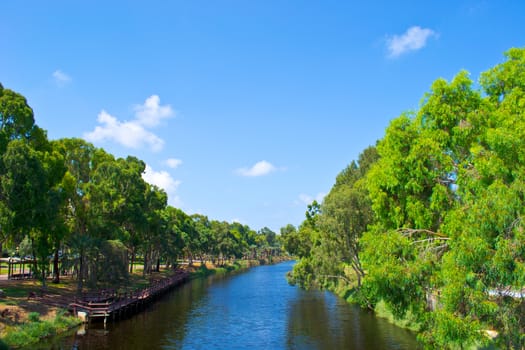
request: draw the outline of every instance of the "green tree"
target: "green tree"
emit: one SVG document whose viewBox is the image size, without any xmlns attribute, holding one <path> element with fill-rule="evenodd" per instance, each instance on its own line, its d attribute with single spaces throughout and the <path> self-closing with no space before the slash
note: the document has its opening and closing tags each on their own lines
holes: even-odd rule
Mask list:
<svg viewBox="0 0 525 350">
<path fill-rule="evenodd" d="M 320 236 L 321 243 L 319 246 L 324 252 L 320 254 L 321 258 L 317 266 L 324 270 L 322 274 L 331 278 L 341 278 L 349 281 L 346 271 L 347 266 L 351 268 L 357 280 L 357 286 L 361 287 L 361 281 L 365 274 L 360 258 L 360 241 L 361 237 L 373 220 L 373 215 L 364 177 L 371 166 L 377 161 L 378 157 L 375 147 L 369 147 L 360 156 L 359 164 L 353 162 L 337 176 L 336 183 L 324 200 L 322 207 L 322 214 L 319 218 Z"/>
<path fill-rule="evenodd" d="M 89 191 L 90 195 L 90 201 L 98 204 L 90 207 L 91 227 L 92 235 L 102 239 L 119 239 L 127 246 L 130 254 L 130 273 L 132 273 L 136 255 L 147 226 L 146 209 L 146 201 L 147 185 L 142 178 L 145 167 L 145 163 L 134 157 L 127 157 L 126 159 L 120 158 L 116 160 L 108 159 L 98 165 L 94 171 L 91 179 Z"/>
<path fill-rule="evenodd" d="M 143 232 L 144 235 L 142 241 L 144 260 L 144 273 L 149 273 L 160 270 L 160 262 L 162 250 L 162 245 L 166 243 L 165 226 L 162 220 L 162 211 L 167 207 L 167 195 L 164 191 L 153 185 L 146 184 L 145 205 L 144 213 L 146 217 L 147 224 L 146 228 Z M 155 267 L 152 266 L 155 262 Z"/>
<path fill-rule="evenodd" d="M 368 186 L 377 222 L 363 238 L 365 267 L 368 273 L 364 283 L 371 303 L 383 298 L 398 317 L 411 310 L 423 323 L 423 340 L 436 347 L 451 347 L 485 343 L 482 329 L 495 328 L 501 333 L 497 341 L 507 348 L 523 347 L 524 322 L 520 316 L 522 301 L 511 296 L 513 291 L 521 290 L 525 283 L 523 260 L 521 219 L 523 212 L 523 159 L 525 128 L 523 113 L 525 102 L 525 57 L 523 49 L 512 49 L 507 54 L 508 61 L 483 74 L 481 80 L 485 95 L 472 89 L 472 83 L 465 72 L 461 72 L 449 84 L 441 78 L 435 82 L 415 117 L 403 116 L 393 121 L 377 148 L 382 158 L 370 172 Z M 429 298 L 438 295 L 438 309 L 427 314 Z"/>
<path fill-rule="evenodd" d="M 195 229 L 198 235 L 198 242 L 197 246 L 198 253 L 200 257 L 201 262 L 204 263 L 206 259 L 205 256 L 211 253 L 212 246 L 217 243 L 214 240 L 210 221 L 206 216 L 199 214 L 195 214 L 191 216 L 193 221 Z"/>
<path fill-rule="evenodd" d="M 33 111 L 23 96 L 9 89 L 5 89 L 0 83 L 0 182 L 4 182 L 10 176 L 5 173 L 10 171 L 17 172 L 13 169 L 8 169 L 8 165 L 3 162 L 11 156 L 5 155 L 8 149 L 8 145 L 13 141 L 18 140 L 18 144 L 13 147 L 21 150 L 19 151 L 29 156 L 29 150 L 21 148 L 21 143 L 30 145 L 33 150 L 45 151 L 47 144 L 47 139 L 44 131 L 35 124 L 34 119 Z M 5 193 L 3 190 L 0 194 L 0 252 L 3 243 L 8 240 L 13 238 L 12 228 L 17 230 L 18 221 L 17 217 L 21 216 L 14 211 L 16 206 L 23 206 L 29 203 L 25 203 L 14 204 L 14 194 Z M 2 184 L 2 188 L 15 186 L 16 178 L 10 178 L 11 184 Z M 32 157 L 37 157 L 33 153 Z M 23 200 L 22 197 L 17 197 Z M 35 160 L 34 163 L 39 162 Z"/>
<path fill-rule="evenodd" d="M 79 292 L 83 290 L 83 284 L 87 277 L 88 271 L 88 253 L 92 248 L 97 246 L 98 242 L 91 234 L 90 227 L 92 221 L 90 216 L 92 203 L 90 193 L 91 179 L 95 170 L 98 165 L 111 157 L 101 149 L 97 149 L 91 144 L 81 139 L 72 138 L 53 141 L 53 148 L 62 155 L 66 169 L 61 186 L 66 197 L 61 212 L 66 229 L 64 240 L 66 248 L 62 257 L 62 264 L 69 268 L 76 265 L 78 283 L 77 287 Z"/>
<path fill-rule="evenodd" d="M 49 263 L 48 256 L 52 253 L 54 244 L 62 234 L 62 226 L 58 216 L 58 210 L 63 200 L 60 190 L 57 186 L 65 171 L 61 164 L 61 160 L 49 152 L 39 152 L 35 150 L 22 140 L 14 140 L 9 143 L 5 152 L 2 157 L 2 162 L 5 170 L 2 179 L 2 191 L 4 204 L 10 214 L 4 222 L 5 227 L 14 235 L 21 240 L 27 234 L 32 242 L 33 254 L 36 261 L 34 267 L 44 286 L 49 269 Z"/>
<path fill-rule="evenodd" d="M 163 234 L 166 244 L 161 248 L 168 265 L 170 264 L 176 267 L 178 258 L 182 256 L 183 248 L 184 250 L 183 229 L 182 222 L 184 222 L 187 215 L 181 210 L 168 205 L 162 212 L 162 216 L 165 227 Z"/>
<path fill-rule="evenodd" d="M 24 140 L 33 144 L 34 148 L 40 148 L 41 143 L 46 143 L 45 132 L 36 125 L 34 119 L 33 110 L 27 103 L 25 97 L 9 89 L 5 89 L 0 83 L 0 153 L 2 154 L 6 151 L 8 143 L 14 140 Z"/>
<path fill-rule="evenodd" d="M 296 232 L 292 230 L 283 236 L 285 247 L 289 252 L 301 258 L 291 277 L 292 281 L 308 287 L 317 286 L 327 288 L 334 288 L 342 282 L 348 287 L 353 287 L 356 280 L 358 288 L 365 274 L 360 257 L 360 239 L 373 219 L 373 215 L 367 189 L 365 176 L 370 168 L 379 159 L 375 147 L 369 147 L 359 156 L 359 162 L 353 162 L 338 175 L 335 184 L 321 205 L 315 201 L 307 208 L 306 219 Z"/>
<path fill-rule="evenodd" d="M 297 231 L 287 231 L 283 238 L 286 250 L 300 257 L 289 280 L 307 288 L 314 286 L 334 288 L 334 281 L 348 278 L 348 265 L 363 282 L 355 298 L 372 309 L 382 299 L 398 319 L 409 315 L 421 325 L 421 338 L 427 345 L 438 348 L 451 348 L 482 345 L 489 340 L 483 335 L 485 329 L 497 329 L 500 334 L 495 342 L 506 348 L 524 348 L 525 323 L 523 316 L 523 299 L 517 296 L 525 284 L 524 241 L 522 220 L 525 196 L 525 49 L 511 49 L 506 53 L 507 61 L 481 74 L 482 91 L 475 90 L 467 72 L 461 72 L 449 82 L 438 78 L 416 112 L 403 114 L 392 121 L 376 148 L 365 150 L 357 163 L 352 163 L 338 175 L 335 184 L 320 206 L 315 203 L 308 207 L 305 220 Z"/>
</svg>

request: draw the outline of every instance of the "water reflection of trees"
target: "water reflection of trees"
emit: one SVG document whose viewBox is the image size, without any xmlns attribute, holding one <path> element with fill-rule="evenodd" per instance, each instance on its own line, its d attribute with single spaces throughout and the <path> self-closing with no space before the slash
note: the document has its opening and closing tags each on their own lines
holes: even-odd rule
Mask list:
<svg viewBox="0 0 525 350">
<path fill-rule="evenodd" d="M 318 292 L 306 292 L 302 291 L 291 303 L 287 317 L 287 349 L 294 349 L 398 349 L 413 349 L 417 348 L 415 337 L 410 333 L 376 317 L 371 313 L 362 310 L 328 293 Z"/>
<path fill-rule="evenodd" d="M 332 348 L 330 349 L 340 348 L 334 340 L 334 335 L 331 331 L 329 309 L 321 292 L 300 292 L 295 300 L 292 301 L 289 310 L 287 328 L 287 347 L 290 349 L 311 349 Z"/>
<path fill-rule="evenodd" d="M 191 311 L 200 300 L 206 295 L 208 286 L 213 282 L 213 278 L 197 279 L 168 294 L 149 306 L 142 312 L 124 320 L 114 323 L 109 322 L 105 331 L 102 324 L 91 324 L 84 335 L 73 334 L 65 338 L 54 340 L 42 345 L 42 349 L 162 349 L 178 348 L 184 340 L 187 320 Z"/>
</svg>

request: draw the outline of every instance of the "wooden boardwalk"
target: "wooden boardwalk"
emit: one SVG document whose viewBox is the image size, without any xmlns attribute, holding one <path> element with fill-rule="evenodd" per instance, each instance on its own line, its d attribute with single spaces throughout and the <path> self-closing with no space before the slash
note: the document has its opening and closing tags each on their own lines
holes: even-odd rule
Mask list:
<svg viewBox="0 0 525 350">
<path fill-rule="evenodd" d="M 171 289 L 182 284 L 187 281 L 190 274 L 184 271 L 178 271 L 174 276 L 153 281 L 151 286 L 143 289 L 125 293 L 120 293 L 110 290 L 104 290 L 97 293 L 84 294 L 82 297 L 69 304 L 68 308 L 75 315 L 86 318 L 83 321 L 88 322 L 94 320 L 103 320 L 105 325 L 108 320 L 117 320 L 129 315 L 136 313 L 141 310 L 148 304 Z"/>
</svg>

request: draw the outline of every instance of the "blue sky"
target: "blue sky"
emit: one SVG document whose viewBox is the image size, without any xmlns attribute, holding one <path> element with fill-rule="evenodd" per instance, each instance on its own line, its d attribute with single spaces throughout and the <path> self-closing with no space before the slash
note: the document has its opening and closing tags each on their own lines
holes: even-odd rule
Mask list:
<svg viewBox="0 0 525 350">
<path fill-rule="evenodd" d="M 525 3 L 518 1 L 296 1 L 292 0 L 92 1 L 36 1 L 4 1 L 0 8 L 0 83 L 26 96 L 34 111 L 37 124 L 47 130 L 49 138 L 83 137 L 119 157 L 134 155 L 148 163 L 146 179 L 166 189 L 170 203 L 189 213 L 203 213 L 212 219 L 241 222 L 256 230 L 266 226 L 277 232 L 284 224 L 301 224 L 307 203 L 326 194 L 334 183 L 336 175 L 364 149 L 382 137 L 389 121 L 407 110 L 416 110 L 423 95 L 437 77 L 450 79 L 462 69 L 468 70 L 475 81 L 479 73 L 503 61 L 503 52 L 510 48 L 525 46 Z"/>
</svg>

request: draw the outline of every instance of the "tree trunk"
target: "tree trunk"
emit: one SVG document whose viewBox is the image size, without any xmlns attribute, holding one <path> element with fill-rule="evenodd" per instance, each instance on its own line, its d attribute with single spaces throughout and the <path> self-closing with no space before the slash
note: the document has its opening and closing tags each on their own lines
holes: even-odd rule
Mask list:
<svg viewBox="0 0 525 350">
<path fill-rule="evenodd" d="M 88 277 L 89 287 L 91 288 L 95 288 L 97 287 L 98 279 L 98 268 L 100 265 L 100 259 L 98 254 L 97 253 L 95 260 L 91 262 L 89 266 L 90 270 L 89 276 Z"/>
<path fill-rule="evenodd" d="M 361 277 L 362 279 L 361 271 L 353 265 L 352 266 L 352 267 L 354 271 L 356 274 L 358 281 L 357 280 L 358 286 L 359 289 L 361 286 Z"/>
<path fill-rule="evenodd" d="M 149 253 L 150 252 L 146 251 L 143 254 L 143 271 L 142 275 L 144 276 L 146 275 L 148 271 Z"/>
<path fill-rule="evenodd" d="M 135 260 L 135 252 L 134 248 L 132 248 L 131 255 L 130 264 L 129 273 L 132 274 L 133 272 L 133 268 Z"/>
<path fill-rule="evenodd" d="M 39 272 L 38 266 L 37 255 L 35 249 L 33 248 L 33 253 L 32 251 L 33 257 L 33 271 L 32 271 L 35 276 L 38 276 L 38 272 Z M 44 267 L 44 263 L 42 263 L 42 267 L 41 274 L 42 289 L 46 291 L 46 270 Z M 33 246 L 34 246 L 34 240 L 31 240 Z"/>
<path fill-rule="evenodd" d="M 55 251 L 54 255 L 53 264 L 53 271 L 54 277 L 52 282 L 55 283 L 59 283 L 60 281 L 59 261 L 59 251 L 58 247 Z"/>
<path fill-rule="evenodd" d="M 81 295 L 83 288 L 83 279 L 84 273 L 83 275 L 84 265 L 84 253 L 82 250 L 79 255 L 79 259 L 78 276 L 77 290 L 77 294 Z"/>
</svg>

